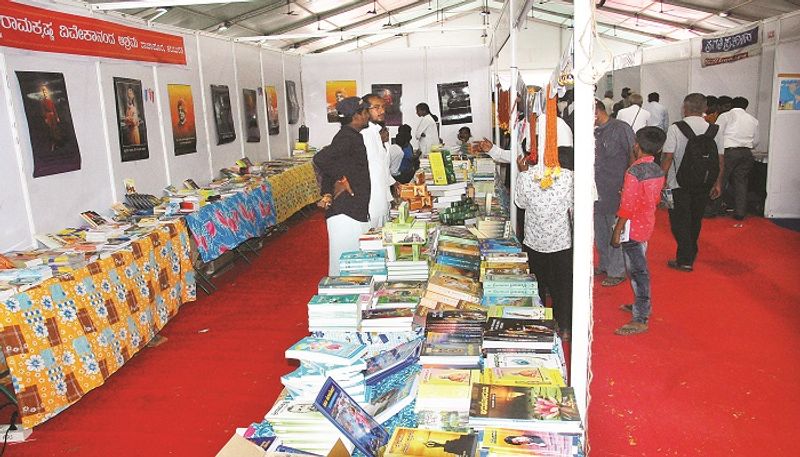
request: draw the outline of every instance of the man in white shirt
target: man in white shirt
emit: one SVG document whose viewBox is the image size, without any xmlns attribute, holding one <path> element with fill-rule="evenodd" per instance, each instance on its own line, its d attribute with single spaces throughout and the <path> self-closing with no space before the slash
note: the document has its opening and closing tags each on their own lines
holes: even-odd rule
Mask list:
<svg viewBox="0 0 800 457">
<path fill-rule="evenodd" d="M 440 143 L 436 120 L 430 112 L 429 106 L 425 103 L 419 103 L 416 107 L 416 113 L 420 119 L 417 127 L 414 131 L 412 145 L 414 149 L 420 151 L 422 157 L 427 157 L 431 150 L 433 145 Z"/>
<path fill-rule="evenodd" d="M 648 93 L 648 102 L 644 109 L 651 114 L 647 124 L 649 126 L 656 126 L 666 133 L 669 126 L 669 115 L 668 111 L 664 105 L 660 104 L 660 96 L 657 92 Z"/>
<path fill-rule="evenodd" d="M 383 99 L 375 94 L 369 94 L 361 98 L 365 105 L 369 105 L 369 126 L 361 132 L 367 152 L 371 185 L 369 206 L 370 222 L 370 228 L 379 228 L 384 225 L 388 217 L 390 205 L 392 198 L 390 187 L 395 181 L 390 172 L 390 158 L 380 134 L 382 127 L 379 123 L 383 122 L 385 115 Z"/>
<path fill-rule="evenodd" d="M 735 97 L 732 102 L 732 109 L 720 115 L 717 119 L 717 123 L 723 136 L 724 156 L 724 173 L 722 179 L 723 192 L 727 203 L 732 199 L 735 210 L 734 217 L 738 222 L 744 219 L 746 212 L 748 175 L 754 164 L 752 149 L 759 144 L 759 123 L 757 119 L 745 111 L 749 103 L 745 97 Z"/>
<path fill-rule="evenodd" d="M 611 90 L 605 92 L 605 96 L 602 100 L 603 103 L 606 109 L 607 114 L 610 115 L 612 114 L 613 110 L 614 103 L 613 98 L 613 91 L 609 91 Z"/>
<path fill-rule="evenodd" d="M 647 125 L 651 115 L 648 111 L 642 108 L 643 103 L 643 99 L 641 95 L 637 93 L 632 93 L 628 98 L 630 105 L 629 107 L 619 110 L 616 118 L 630 125 L 635 133 L 641 128 Z"/>
<path fill-rule="evenodd" d="M 694 193 L 680 187 L 677 182 L 677 171 L 680 167 L 689 140 L 674 123 L 668 128 L 666 141 L 663 147 L 661 166 L 667 176 L 665 187 L 671 190 L 674 206 L 669 212 L 671 230 L 677 244 L 676 258 L 668 261 L 669 267 L 680 271 L 691 272 L 698 252 L 698 242 L 704 211 L 708 203 L 709 195 L 713 200 L 721 194 L 721 172 L 709 194 L 701 193 Z M 683 110 L 684 120 L 696 135 L 703 135 L 709 128 L 709 124 L 703 117 L 706 107 L 706 97 L 698 93 L 691 93 L 684 98 Z M 714 137 L 718 150 L 722 150 L 722 133 L 719 129 Z M 723 158 L 720 154 L 720 170 L 724 169 Z"/>
</svg>

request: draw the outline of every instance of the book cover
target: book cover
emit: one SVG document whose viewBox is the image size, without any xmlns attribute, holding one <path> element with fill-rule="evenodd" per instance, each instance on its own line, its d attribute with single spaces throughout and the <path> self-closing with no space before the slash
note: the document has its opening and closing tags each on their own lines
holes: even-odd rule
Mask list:
<svg viewBox="0 0 800 457">
<path fill-rule="evenodd" d="M 574 455 L 573 436 L 549 432 L 522 430 L 507 428 L 486 427 L 480 435 L 480 447 L 494 453 L 500 454 L 546 456 Z"/>
<path fill-rule="evenodd" d="M 477 383 L 473 385 L 470 412 L 470 418 L 528 421 L 540 421 L 579 422 L 580 420 L 573 389 L 569 387 L 526 387 L 489 385 Z"/>
<path fill-rule="evenodd" d="M 416 429 L 399 427 L 394 430 L 383 457 L 474 457 L 477 447 L 477 435 L 471 434 L 432 430 Z"/>
<path fill-rule="evenodd" d="M 481 375 L 480 382 L 484 384 L 510 386 L 535 387 L 539 386 L 544 387 L 567 387 L 558 369 L 535 367 L 529 368 L 488 368 L 483 371 Z"/>
<path fill-rule="evenodd" d="M 372 284 L 372 276 L 326 276 L 321 279 L 318 286 L 319 289 L 344 289 L 371 288 Z"/>
<path fill-rule="evenodd" d="M 345 305 L 343 304 L 353 305 L 357 304 L 359 301 L 360 294 L 345 294 L 343 295 L 314 295 L 308 304 L 309 306 L 320 305 Z"/>
<path fill-rule="evenodd" d="M 537 306 L 516 306 L 494 305 L 489 307 L 488 313 L 488 317 L 492 317 L 510 319 L 521 319 L 544 320 L 549 320 L 553 319 L 553 315 L 552 308 L 541 307 Z M 523 299 L 531 300 L 531 297 L 520 297 Z"/>
<path fill-rule="evenodd" d="M 358 360 L 367 350 L 366 346 L 362 344 L 348 343 L 312 337 L 305 337 L 285 351 L 285 358 L 313 361 L 311 362 L 351 364 Z"/>
<path fill-rule="evenodd" d="M 430 277 L 428 285 L 428 289 L 441 294 L 448 295 L 461 299 L 471 301 L 479 301 L 481 296 L 480 289 L 480 284 L 466 277 L 437 272 Z"/>
<path fill-rule="evenodd" d="M 332 379 L 328 377 L 314 403 L 318 410 L 326 417 L 362 452 L 369 457 L 379 457 L 380 449 L 388 443 L 389 437 L 388 433 L 355 401 Z"/>
<path fill-rule="evenodd" d="M 532 319 L 513 319 L 492 317 L 487 319 L 484 334 L 484 340 L 501 341 L 520 341 L 543 342 L 550 342 L 554 341 L 556 328 L 556 324 L 554 320 Z"/>
</svg>

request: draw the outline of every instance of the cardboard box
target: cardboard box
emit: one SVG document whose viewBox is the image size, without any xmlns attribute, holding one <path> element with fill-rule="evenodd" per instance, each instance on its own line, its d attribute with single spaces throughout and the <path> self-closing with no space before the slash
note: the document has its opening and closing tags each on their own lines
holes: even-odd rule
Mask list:
<svg viewBox="0 0 800 457">
<path fill-rule="evenodd" d="M 216 455 L 216 457 L 304 457 L 298 454 L 268 452 L 235 433 L 226 444 Z M 339 439 L 331 451 L 327 455 L 327 457 L 350 457 L 351 455 Z"/>
</svg>

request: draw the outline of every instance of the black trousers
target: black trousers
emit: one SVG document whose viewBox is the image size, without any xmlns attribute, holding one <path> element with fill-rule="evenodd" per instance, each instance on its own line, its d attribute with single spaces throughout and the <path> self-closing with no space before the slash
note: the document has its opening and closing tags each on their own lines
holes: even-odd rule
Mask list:
<svg viewBox="0 0 800 457">
<path fill-rule="evenodd" d="M 528 249 L 530 267 L 537 279 L 540 296 L 544 304 L 545 290 L 550 294 L 555 319 L 562 330 L 571 330 L 572 322 L 573 249 L 569 249 L 550 253 L 543 253 Z"/>
<path fill-rule="evenodd" d="M 754 164 L 754 160 L 752 152 L 749 148 L 726 148 L 724 154 L 724 172 L 722 184 L 723 188 L 723 195 L 728 206 L 735 208 L 735 216 L 742 219 L 746 215 L 747 205 L 748 181 L 749 174 Z"/>
<path fill-rule="evenodd" d="M 677 244 L 676 260 L 678 264 L 692 266 L 698 253 L 698 240 L 701 229 L 703 216 L 709 197 L 707 193 L 691 193 L 677 187 L 672 191 L 674 202 L 674 208 L 669 211 L 669 215 L 671 230 Z"/>
</svg>

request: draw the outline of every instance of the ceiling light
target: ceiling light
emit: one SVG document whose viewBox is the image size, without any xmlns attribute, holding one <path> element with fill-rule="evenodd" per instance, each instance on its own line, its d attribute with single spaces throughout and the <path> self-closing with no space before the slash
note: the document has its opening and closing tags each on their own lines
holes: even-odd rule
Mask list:
<svg viewBox="0 0 800 457">
<path fill-rule="evenodd" d="M 120 10 L 129 9 L 152 8 L 164 6 L 182 6 L 191 5 L 214 4 L 226 3 L 247 2 L 252 0 L 143 0 L 139 1 L 126 1 L 110 2 L 96 3 L 91 5 L 92 10 Z"/>
<path fill-rule="evenodd" d="M 372 10 L 368 11 L 367 10 L 367 14 L 371 14 L 376 15 L 377 13 L 376 4 L 376 0 L 373 1 L 373 6 Z"/>
<path fill-rule="evenodd" d="M 719 16 L 724 18 L 729 16 L 729 12 L 727 11 L 722 11 L 718 13 Z"/>
<path fill-rule="evenodd" d="M 217 30 L 219 32 L 223 32 L 227 30 L 231 27 L 232 24 L 228 21 L 226 21 L 219 25 L 219 26 Z"/>
<path fill-rule="evenodd" d="M 156 12 L 147 20 L 150 21 L 154 21 L 170 11 L 171 7 L 160 7 L 153 10 Z"/>
</svg>

